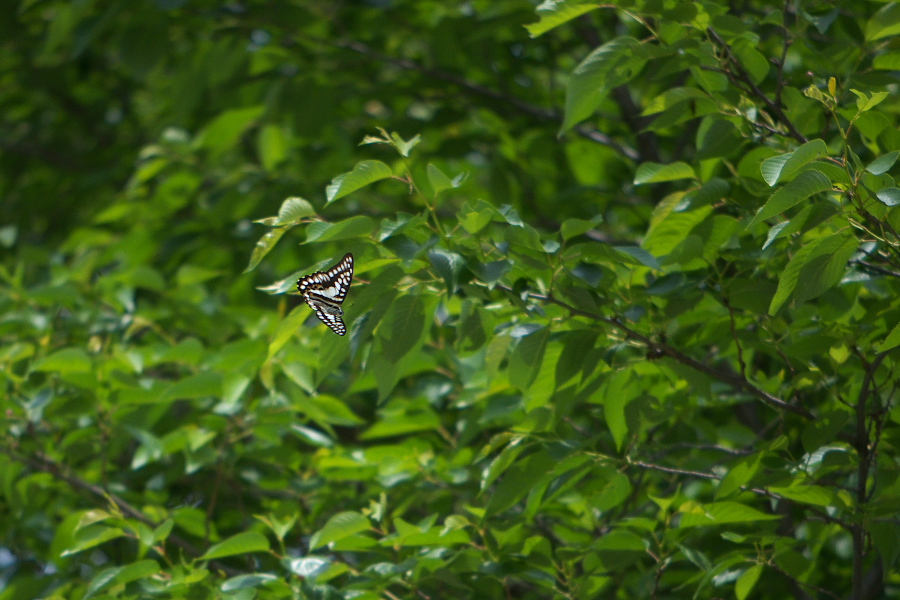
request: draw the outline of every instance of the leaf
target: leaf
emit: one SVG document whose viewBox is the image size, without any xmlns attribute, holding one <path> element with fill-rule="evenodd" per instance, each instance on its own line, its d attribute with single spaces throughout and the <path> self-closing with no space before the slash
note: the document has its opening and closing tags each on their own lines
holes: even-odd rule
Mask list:
<svg viewBox="0 0 900 600">
<path fill-rule="evenodd" d="M 255 573 L 251 574 L 239 575 L 226 580 L 221 586 L 222 592 L 229 592 L 241 589 L 255 588 L 272 582 L 278 580 L 278 576 L 267 573 Z"/>
<path fill-rule="evenodd" d="M 237 145 L 246 130 L 253 125 L 262 114 L 265 109 L 263 105 L 252 106 L 252 107 L 229 110 L 222 113 L 210 122 L 199 136 L 198 140 L 200 146 L 210 149 L 213 156 L 220 156 Z"/>
<path fill-rule="evenodd" d="M 32 371 L 55 372 L 62 374 L 91 372 L 92 367 L 92 363 L 90 358 L 84 350 L 77 348 L 66 348 L 39 359 L 32 365 Z"/>
<path fill-rule="evenodd" d="M 428 252 L 428 258 L 434 270 L 445 282 L 448 294 L 455 294 L 459 285 L 459 276 L 465 265 L 465 260 L 462 255 L 439 248 L 436 248 Z"/>
<path fill-rule="evenodd" d="M 900 345 L 900 323 L 898 323 L 892 330 L 884 341 L 878 348 L 878 352 L 884 352 Z"/>
<path fill-rule="evenodd" d="M 609 91 L 628 82 L 639 74 L 646 62 L 641 43 L 636 39 L 629 37 L 619 37 L 595 49 L 578 65 L 570 77 L 566 89 L 565 114 L 561 132 L 565 132 L 592 114 L 605 98 Z"/>
<path fill-rule="evenodd" d="M 370 236 L 375 228 L 375 221 L 368 216 L 358 215 L 335 223 L 315 222 L 310 224 L 307 229 L 307 236 L 306 243 L 332 241 Z"/>
<path fill-rule="evenodd" d="M 79 528 L 74 537 L 74 544 L 67 548 L 62 552 L 61 556 L 66 557 L 97 546 L 107 541 L 121 537 L 125 535 L 124 531 L 117 527 L 111 527 L 101 524 L 97 524 Z"/>
<path fill-rule="evenodd" d="M 774 186 L 779 180 L 787 178 L 809 163 L 828 154 L 827 146 L 820 138 L 804 144 L 792 152 L 768 158 L 761 163 L 760 171 L 764 179 L 770 186 Z"/>
<path fill-rule="evenodd" d="M 417 346 L 425 330 L 426 319 L 425 306 L 420 297 L 416 295 L 404 295 L 397 299 L 391 306 L 378 329 L 378 334 L 382 341 L 385 358 L 390 362 L 395 363 Z"/>
<path fill-rule="evenodd" d="M 824 487 L 812 485 L 797 485 L 788 487 L 778 487 L 774 486 L 766 488 L 771 492 L 782 496 L 790 500 L 800 503 L 823 507 L 833 507 L 837 508 L 843 504 L 837 497 L 834 492 Z"/>
<path fill-rule="evenodd" d="M 263 167 L 266 171 L 271 172 L 275 171 L 280 164 L 287 158 L 287 151 L 288 143 L 286 137 L 282 128 L 274 124 L 265 124 L 259 131 L 257 142 L 257 150 Z"/>
<path fill-rule="evenodd" d="M 327 205 L 336 200 L 379 180 L 392 177 L 393 173 L 390 167 L 384 163 L 376 160 L 360 161 L 352 171 L 335 177 L 326 189 Z"/>
<path fill-rule="evenodd" d="M 636 172 L 634 180 L 634 185 L 640 185 L 650 183 L 655 183 L 685 179 L 695 179 L 696 175 L 691 166 L 683 162 L 670 163 L 666 165 L 649 162 L 640 165 Z"/>
<path fill-rule="evenodd" d="M 315 215 L 315 210 L 308 201 L 300 197 L 288 197 L 279 208 L 277 220 L 275 222 L 276 226 L 294 225 L 302 221 L 302 219 Z"/>
<path fill-rule="evenodd" d="M 314 550 L 352 535 L 371 529 L 371 525 L 368 519 L 360 513 L 347 511 L 337 514 L 330 518 L 323 528 L 312 535 L 309 542 L 310 550 Z"/>
<path fill-rule="evenodd" d="M 735 593 L 737 600 L 745 600 L 752 591 L 763 571 L 763 565 L 757 564 L 744 571 L 735 583 Z"/>
<path fill-rule="evenodd" d="M 818 240 L 801 248 L 789 262 L 780 276 L 778 288 L 769 308 L 769 315 L 774 316 L 792 293 L 797 289 L 796 301 L 801 302 L 813 298 L 825 292 L 840 281 L 846 268 L 847 262 L 855 251 L 858 243 L 856 239 L 839 233 Z"/>
<path fill-rule="evenodd" d="M 524 498 L 531 488 L 536 477 L 551 470 L 556 463 L 543 449 L 538 451 L 515 463 L 505 472 L 499 483 L 491 493 L 485 513 L 486 518 L 499 513 L 510 508 Z"/>
<path fill-rule="evenodd" d="M 427 173 L 434 195 L 436 196 L 442 191 L 456 187 L 451 179 L 448 177 L 435 166 L 433 164 L 429 163 L 427 167 Z"/>
<path fill-rule="evenodd" d="M 530 387 L 541 368 L 543 358 L 550 332 L 549 328 L 544 327 L 533 333 L 520 339 L 513 350 L 509 363 L 509 379 L 511 384 L 524 391 Z"/>
<path fill-rule="evenodd" d="M 535 9 L 540 19 L 537 23 L 533 23 L 525 26 L 531 38 L 536 38 L 544 33 L 600 6 L 598 3 L 581 0 L 546 0 Z"/>
<path fill-rule="evenodd" d="M 277 227 L 264 234 L 254 246 L 248 266 L 245 268 L 244 273 L 252 272 L 277 243 L 280 239 L 291 227 Z"/>
<path fill-rule="evenodd" d="M 900 188 L 892 187 L 889 187 L 878 190 L 876 193 L 876 197 L 884 204 L 889 207 L 900 205 Z"/>
<path fill-rule="evenodd" d="M 866 24 L 865 31 L 865 41 L 870 42 L 883 38 L 900 34 L 900 6 L 896 3 L 888 3 L 871 17 Z"/>
<path fill-rule="evenodd" d="M 271 341 L 268 346 L 267 359 L 271 359 L 294 335 L 306 320 L 308 314 L 305 308 L 305 304 L 298 304 L 279 324 Z"/>
<path fill-rule="evenodd" d="M 583 234 L 595 228 L 603 220 L 601 215 L 598 215 L 590 220 L 574 218 L 567 219 L 561 224 L 560 231 L 564 240 L 568 240 L 572 238 Z"/>
<path fill-rule="evenodd" d="M 757 213 L 748 226 L 751 227 L 764 220 L 777 215 L 816 194 L 833 189 L 829 179 L 820 172 L 811 170 L 803 172 L 796 178 L 775 192 L 761 209 Z"/>
<path fill-rule="evenodd" d="M 212 371 L 203 371 L 178 381 L 168 388 L 159 401 L 168 402 L 184 399 L 188 399 L 208 397 L 217 397 L 221 396 L 222 390 L 222 374 Z"/>
<path fill-rule="evenodd" d="M 718 502 L 713 504 L 699 505 L 689 503 L 681 508 L 679 528 L 685 529 L 690 527 L 736 523 L 747 523 L 780 519 L 779 515 L 770 515 L 753 508 L 737 502 Z"/>
<path fill-rule="evenodd" d="M 891 151 L 881 156 L 869 164 L 866 168 L 867 171 L 875 175 L 880 175 L 885 173 L 891 169 L 900 155 L 900 151 Z"/>
<path fill-rule="evenodd" d="M 198 560 L 210 560 L 230 556 L 248 554 L 256 552 L 267 552 L 270 546 L 267 538 L 260 533 L 255 531 L 247 531 L 235 535 L 209 548 Z"/>
</svg>

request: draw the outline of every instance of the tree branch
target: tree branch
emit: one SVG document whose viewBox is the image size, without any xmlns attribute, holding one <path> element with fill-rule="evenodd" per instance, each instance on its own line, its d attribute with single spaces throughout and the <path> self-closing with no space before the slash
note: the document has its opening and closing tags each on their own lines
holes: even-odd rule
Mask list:
<svg viewBox="0 0 900 600">
<path fill-rule="evenodd" d="M 406 70 L 414 71 L 433 78 L 456 85 L 474 94 L 486 97 L 514 107 L 525 113 L 543 120 L 562 122 L 564 117 L 556 111 L 540 107 L 445 71 L 426 67 L 409 59 L 393 57 L 377 51 L 365 44 L 357 41 L 344 39 L 333 41 L 311 36 L 304 38 L 319 44 L 347 49 L 372 59 L 391 64 Z M 637 151 L 614 140 L 610 136 L 581 124 L 573 129 L 578 135 L 609 147 L 631 160 L 636 161 L 641 159 Z"/>
<path fill-rule="evenodd" d="M 560 306 L 575 315 L 583 316 L 593 320 L 602 322 L 623 332 L 627 337 L 641 342 L 647 347 L 648 351 L 667 356 L 682 364 L 746 392 L 758 398 L 770 406 L 791 412 L 810 420 L 815 418 L 813 414 L 804 408 L 787 402 L 754 385 L 745 377 L 717 370 L 688 356 L 664 342 L 658 342 L 645 335 L 638 332 L 626 325 L 617 318 L 612 318 L 578 309 L 556 298 L 551 294 L 544 295 L 535 293 L 527 293 L 530 298 Z M 498 284 L 499 288 L 514 293 L 512 289 Z"/>
</svg>

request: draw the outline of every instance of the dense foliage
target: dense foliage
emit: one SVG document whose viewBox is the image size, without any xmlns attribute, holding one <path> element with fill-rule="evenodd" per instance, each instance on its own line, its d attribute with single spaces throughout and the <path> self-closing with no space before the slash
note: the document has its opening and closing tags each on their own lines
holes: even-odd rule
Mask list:
<svg viewBox="0 0 900 600">
<path fill-rule="evenodd" d="M 0 0 L 0 407 L 0 599 L 69 598 L 855 598 L 900 597 L 900 486 L 897 346 L 900 342 L 900 170 L 900 5 L 862 2 L 721 4 L 667 0 L 606 3 L 519 0 L 205 1 Z M 343 307 L 349 333 L 337 337 L 293 293 L 298 276 L 331 266 L 348 251 L 355 255 L 356 277 Z"/>
</svg>

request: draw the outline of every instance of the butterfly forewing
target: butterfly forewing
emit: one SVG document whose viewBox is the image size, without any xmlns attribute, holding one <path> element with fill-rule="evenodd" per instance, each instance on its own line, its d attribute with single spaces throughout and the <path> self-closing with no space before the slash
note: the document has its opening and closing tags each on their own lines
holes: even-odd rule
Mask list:
<svg viewBox="0 0 900 600">
<path fill-rule="evenodd" d="M 353 273 L 353 256 L 349 252 L 334 266 L 326 271 L 314 273 L 300 278 L 297 283 L 298 289 L 307 303 L 315 312 L 318 318 L 331 328 L 338 335 L 345 335 L 346 327 L 341 317 L 343 313 L 341 306 L 351 285 Z"/>
</svg>

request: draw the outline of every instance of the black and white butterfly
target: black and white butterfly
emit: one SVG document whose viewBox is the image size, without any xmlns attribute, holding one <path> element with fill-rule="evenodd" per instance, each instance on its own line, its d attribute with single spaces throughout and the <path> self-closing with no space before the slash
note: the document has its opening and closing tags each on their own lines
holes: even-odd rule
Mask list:
<svg viewBox="0 0 900 600">
<path fill-rule="evenodd" d="M 341 306 L 346 296 L 352 281 L 354 263 L 352 254 L 347 253 L 337 264 L 326 271 L 317 272 L 303 277 L 298 280 L 297 285 L 299 291 L 308 305 L 314 310 L 318 318 L 331 328 L 337 334 L 343 336 L 346 332 L 346 327 L 341 317 L 343 313 Z"/>
</svg>

